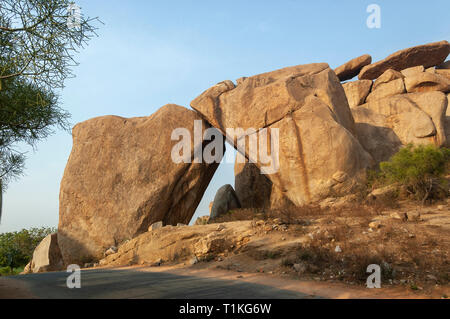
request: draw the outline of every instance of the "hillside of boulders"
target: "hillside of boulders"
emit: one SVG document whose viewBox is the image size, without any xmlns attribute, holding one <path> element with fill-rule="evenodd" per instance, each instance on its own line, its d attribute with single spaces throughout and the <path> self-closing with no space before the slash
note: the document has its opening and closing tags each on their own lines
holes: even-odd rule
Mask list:
<svg viewBox="0 0 450 319">
<path fill-rule="evenodd" d="M 186 262 L 195 264 L 209 258 L 216 259 L 240 253 L 257 254 L 276 242 L 281 246 L 268 252 L 278 257 L 262 259 L 277 260 L 277 266 L 269 271 L 278 271 L 281 256 L 285 259 L 284 266 L 297 269 L 297 273 L 317 273 L 337 264 L 336 253 L 353 251 L 352 241 L 358 242 L 358 247 L 383 244 L 377 251 L 399 251 L 402 242 L 392 239 L 405 237 L 420 254 L 437 250 L 436 270 L 429 274 L 437 282 L 448 282 L 449 248 L 448 226 L 442 227 L 442 233 L 427 229 L 436 225 L 390 218 L 392 212 L 357 206 L 345 206 L 367 183 L 367 173 L 390 158 L 406 145 L 432 145 L 439 148 L 450 147 L 450 63 L 446 59 L 450 52 L 450 44 L 445 40 L 398 51 L 375 63 L 369 54 L 362 55 L 332 70 L 326 62 L 294 66 L 257 75 L 221 82 L 206 90 L 191 102 L 191 109 L 171 104 L 165 105 L 149 117 L 125 118 L 114 116 L 102 116 L 79 123 L 73 129 L 73 147 L 61 182 L 58 232 L 46 238 L 37 250 L 25 272 L 38 272 L 61 269 L 69 264 L 114 266 L 143 263 Z M 208 216 L 193 226 L 188 226 L 219 164 L 195 161 L 175 163 L 170 156 L 175 143 L 171 133 L 180 126 L 190 132 L 192 147 L 189 157 L 194 160 L 198 153 L 210 146 L 211 140 L 195 140 L 196 123 L 201 123 L 200 132 L 213 127 L 225 137 L 230 147 L 237 148 L 244 161 L 235 161 L 235 186 L 226 185 L 220 189 L 211 205 L 211 221 Z M 239 150 L 239 142 L 253 137 L 247 130 L 256 127 L 255 134 L 278 128 L 279 137 L 278 169 L 266 175 L 267 165 L 247 147 Z M 291 254 L 308 239 L 310 245 L 323 254 L 306 264 Z M 282 211 L 301 211 L 305 207 L 320 207 L 320 214 L 313 218 L 303 217 L 295 222 L 283 221 Z M 252 211 L 255 216 L 247 216 L 250 221 L 231 221 L 225 224 L 210 224 L 213 220 L 236 210 Z M 438 245 L 420 246 L 417 238 L 428 233 Z M 437 209 L 429 213 L 450 214 L 448 201 L 444 198 Z M 324 235 L 335 223 L 342 227 L 342 237 Z M 257 216 L 258 211 L 275 213 L 270 222 Z M 229 135 L 227 128 L 243 128 L 235 137 Z M 410 204 L 404 204 L 394 212 L 400 215 L 406 212 L 401 207 L 411 209 Z M 334 213 L 342 207 L 347 207 L 343 217 Z M 278 235 L 271 239 L 263 239 L 275 231 Z M 419 278 L 426 280 L 428 274 L 422 272 Z M 393 262 L 403 262 L 397 256 Z"/>
</svg>

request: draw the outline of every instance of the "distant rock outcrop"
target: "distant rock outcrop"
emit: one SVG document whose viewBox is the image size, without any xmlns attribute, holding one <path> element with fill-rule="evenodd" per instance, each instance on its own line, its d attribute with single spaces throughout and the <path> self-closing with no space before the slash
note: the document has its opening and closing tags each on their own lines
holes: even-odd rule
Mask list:
<svg viewBox="0 0 450 319">
<path fill-rule="evenodd" d="M 243 209 L 244 208 L 256 208 L 271 207 L 271 196 L 273 185 L 269 178 L 265 175 L 261 173 L 260 169 L 253 163 L 249 163 L 247 159 L 243 164 L 238 159 L 239 155 L 237 155 L 234 168 L 235 180 L 235 190 Z"/>
<path fill-rule="evenodd" d="M 202 148 L 203 141 L 194 141 L 194 120 L 202 120 L 196 113 L 183 107 L 175 105 L 166 105 L 149 117 L 130 118 L 128 119 L 116 116 L 107 116 L 95 118 L 76 125 L 73 130 L 73 148 L 62 179 L 60 194 L 60 217 L 58 231 L 58 240 L 65 263 L 81 263 L 100 258 L 105 250 L 146 231 L 151 224 L 161 221 L 166 225 L 188 224 L 194 213 L 218 165 L 217 163 L 174 163 L 171 158 L 172 147 L 178 142 L 170 140 L 172 131 L 177 128 L 187 128 L 191 133 L 191 160 L 195 151 Z M 211 126 L 203 121 L 203 130 Z"/>
<path fill-rule="evenodd" d="M 221 187 L 217 192 L 214 199 L 212 207 L 210 216 L 210 220 L 213 220 L 227 213 L 232 210 L 237 208 L 241 208 L 241 205 L 237 196 L 232 186 L 228 184 Z"/>
</svg>

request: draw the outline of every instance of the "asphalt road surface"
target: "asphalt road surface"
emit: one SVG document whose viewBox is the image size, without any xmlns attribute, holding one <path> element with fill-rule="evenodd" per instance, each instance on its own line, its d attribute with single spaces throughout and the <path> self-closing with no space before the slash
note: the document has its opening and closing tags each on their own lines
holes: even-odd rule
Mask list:
<svg viewBox="0 0 450 319">
<path fill-rule="evenodd" d="M 66 281 L 70 273 L 64 272 L 57 272 L 9 277 L 11 279 L 20 283 L 25 287 L 30 294 L 37 298 L 54 299 L 61 299 L 71 298 L 75 299 L 84 298 L 91 299 L 114 298 L 120 299 L 127 298 L 203 299 L 217 298 L 222 299 L 267 299 L 271 298 L 288 299 L 295 299 L 312 298 L 312 296 L 289 290 L 282 290 L 269 286 L 244 282 L 236 280 L 219 280 L 194 276 L 184 276 L 163 272 L 143 272 L 130 269 L 116 270 L 101 269 L 97 270 L 82 270 L 81 275 L 81 289 L 67 289 Z"/>
</svg>

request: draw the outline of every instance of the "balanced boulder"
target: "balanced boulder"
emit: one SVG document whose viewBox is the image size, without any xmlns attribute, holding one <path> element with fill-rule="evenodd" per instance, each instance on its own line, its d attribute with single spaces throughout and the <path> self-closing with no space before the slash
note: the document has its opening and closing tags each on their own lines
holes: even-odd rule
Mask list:
<svg viewBox="0 0 450 319">
<path fill-rule="evenodd" d="M 422 66 L 426 68 L 439 65 L 444 62 L 450 51 L 450 44 L 446 40 L 438 42 L 413 47 L 395 52 L 386 58 L 375 63 L 364 66 L 359 74 L 359 79 L 365 79 L 374 80 L 384 73 L 387 69 L 392 69 L 397 71 L 401 71 L 408 68 L 418 66 Z"/>
<path fill-rule="evenodd" d="M 365 169 L 371 165 L 373 161 L 371 157 L 362 147 L 353 134 L 355 132 L 354 121 L 342 86 L 334 71 L 325 63 L 290 67 L 246 78 L 237 87 L 230 81 L 224 81 L 207 90 L 190 103 L 192 108 L 198 111 L 210 123 L 224 134 L 230 142 L 256 164 L 259 169 L 267 176 L 284 197 L 288 198 L 294 205 L 299 206 L 325 197 L 331 192 L 347 191 L 365 176 Z M 249 143 L 245 142 L 245 149 L 240 149 L 239 143 L 242 139 L 249 140 L 262 136 L 276 136 L 276 132 L 280 132 L 278 138 L 271 139 L 271 155 L 276 165 L 268 170 L 264 161 L 249 150 Z M 241 128 L 240 132 L 234 132 L 232 137 L 226 130 Z M 333 176 L 344 176 L 337 181 Z"/>
<path fill-rule="evenodd" d="M 103 252 L 107 249 L 146 231 L 153 223 L 161 221 L 166 225 L 188 224 L 194 213 L 218 165 L 216 162 L 210 164 L 193 162 L 194 154 L 210 143 L 194 139 L 194 121 L 199 121 L 204 129 L 211 127 L 194 112 L 178 105 L 166 105 L 149 117 L 125 118 L 114 116 L 105 116 L 91 119 L 76 125 L 73 130 L 73 148 L 62 179 L 60 193 L 60 217 L 58 231 L 58 241 L 65 263 L 79 263 L 103 257 Z M 172 132 L 178 128 L 190 133 L 188 140 L 192 148 L 183 151 L 183 156 L 190 160 L 175 163 L 171 154 L 174 146 L 180 142 L 172 139 Z"/>
<path fill-rule="evenodd" d="M 341 81 L 345 81 L 351 79 L 359 74 L 359 73 L 364 66 L 368 65 L 372 62 L 372 58 L 370 55 L 366 54 L 359 57 L 353 59 L 340 66 L 334 70 L 336 74 Z"/>
</svg>

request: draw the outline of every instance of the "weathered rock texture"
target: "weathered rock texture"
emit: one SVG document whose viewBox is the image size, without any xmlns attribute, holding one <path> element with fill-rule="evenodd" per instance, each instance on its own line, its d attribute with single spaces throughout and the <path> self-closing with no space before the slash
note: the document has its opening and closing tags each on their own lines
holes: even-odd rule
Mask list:
<svg viewBox="0 0 450 319">
<path fill-rule="evenodd" d="M 201 118 L 194 112 L 177 105 L 166 105 L 149 117 L 131 118 L 127 119 L 116 116 L 107 116 L 95 118 L 76 125 L 73 130 L 73 148 L 62 179 L 60 194 L 60 215 L 58 235 L 59 246 L 65 263 L 78 263 L 100 258 L 106 249 L 146 231 L 151 224 L 162 220 L 165 225 L 181 223 L 188 224 L 194 213 L 216 169 L 218 164 L 174 163 L 171 158 L 172 147 L 179 142 L 171 140 L 171 133 L 176 128 L 187 128 L 191 133 L 191 160 L 194 150 L 202 147 L 201 142 L 194 146 L 193 122 Z M 210 127 L 203 121 L 203 129 Z"/>
<path fill-rule="evenodd" d="M 359 74 L 359 73 L 364 66 L 368 65 L 372 62 L 372 58 L 370 55 L 366 54 L 359 57 L 353 59 L 340 66 L 334 70 L 336 74 L 341 81 L 345 81 L 351 79 Z"/>
<path fill-rule="evenodd" d="M 108 256 L 100 261 L 100 265 L 114 266 L 118 266 L 138 264 L 149 264 L 165 262 L 188 260 L 194 256 L 200 260 L 206 258 L 212 254 L 217 255 L 226 251 L 230 251 L 248 241 L 250 236 L 254 233 L 251 221 L 242 221 L 223 224 L 221 230 L 218 229 L 218 224 L 189 226 L 190 227 L 179 227 L 167 226 L 160 229 L 142 234 L 119 247 L 117 254 Z"/>
<path fill-rule="evenodd" d="M 397 79 L 381 84 L 380 84 L 367 96 L 366 101 L 368 102 L 381 99 L 382 98 L 400 94 L 405 93 L 406 93 L 405 86 L 403 79 Z"/>
<path fill-rule="evenodd" d="M 357 136 L 366 150 L 370 153 L 377 162 L 389 159 L 401 146 L 409 143 L 418 144 L 433 144 L 437 146 L 442 146 L 446 144 L 445 127 L 445 112 L 447 108 L 447 100 L 445 95 L 441 92 L 429 92 L 425 93 L 418 93 L 402 94 L 373 101 L 351 109 L 356 123 Z"/>
<path fill-rule="evenodd" d="M 24 273 L 37 273 L 53 271 L 58 271 L 63 269 L 63 262 L 60 250 L 58 244 L 58 240 L 56 232 L 55 234 L 51 234 L 45 237 L 41 242 L 35 249 L 33 253 L 32 259 L 25 269 Z"/>
<path fill-rule="evenodd" d="M 237 208 L 241 208 L 240 202 L 232 186 L 228 184 L 221 187 L 217 192 L 214 199 L 210 215 L 210 219 L 213 220 L 227 213 L 232 210 Z"/>
<path fill-rule="evenodd" d="M 350 108 L 358 105 L 364 104 L 367 97 L 371 90 L 373 82 L 370 80 L 357 80 L 359 81 L 348 82 L 343 84 L 343 86 Z"/>
<path fill-rule="evenodd" d="M 400 72 L 390 69 L 389 69 L 383 73 L 380 77 L 375 80 L 373 86 L 372 90 L 374 90 L 379 86 L 386 83 L 390 82 L 397 79 L 403 79 L 404 77 L 404 75 Z"/>
<path fill-rule="evenodd" d="M 271 202 L 270 202 L 273 185 L 269 178 L 265 175 L 261 173 L 260 169 L 255 164 L 249 163 L 247 159 L 244 163 L 238 161 L 239 154 L 237 156 L 234 169 L 235 179 L 235 190 L 241 204 L 242 208 L 262 208 L 271 206 Z"/>
<path fill-rule="evenodd" d="M 377 78 L 385 72 L 386 70 L 391 69 L 398 71 L 417 66 L 423 66 L 426 68 L 439 65 L 444 62 L 450 51 L 450 44 L 446 41 L 437 42 L 413 47 L 396 52 L 384 59 L 375 63 L 364 66 L 359 74 L 359 79 L 367 79 L 372 80 Z"/>
<path fill-rule="evenodd" d="M 355 130 L 354 121 L 342 86 L 334 71 L 329 68 L 326 63 L 295 66 L 246 78 L 236 88 L 231 81 L 224 81 L 207 90 L 190 103 L 206 120 L 225 134 L 227 128 L 241 128 L 245 130 L 253 128 L 259 132 L 264 128 L 270 135 L 272 129 L 279 128 L 279 161 L 278 170 L 267 176 L 281 193 L 297 206 L 317 200 L 333 192 L 348 191 L 365 173 L 365 169 L 372 164 L 372 158 L 361 146 L 359 142 L 352 134 Z M 237 139 L 243 138 L 250 139 L 254 133 L 242 132 L 232 136 L 227 135 L 227 139 L 236 146 Z M 259 168 L 264 171 L 265 165 L 258 159 L 254 158 L 246 147 L 245 156 L 252 159 Z"/>
<path fill-rule="evenodd" d="M 416 92 L 420 92 L 441 91 L 445 93 L 450 92 L 450 80 L 443 76 L 439 74 L 435 74 L 427 72 L 417 72 L 405 77 L 404 81 L 407 92 L 411 93 Z"/>
</svg>

